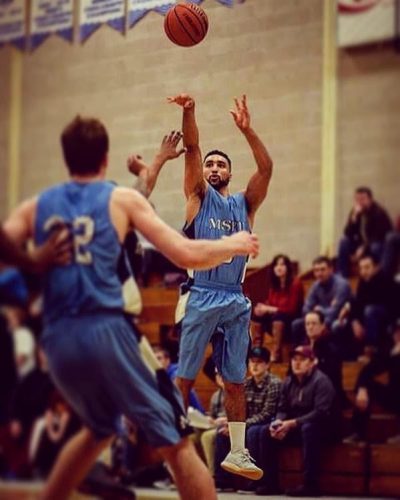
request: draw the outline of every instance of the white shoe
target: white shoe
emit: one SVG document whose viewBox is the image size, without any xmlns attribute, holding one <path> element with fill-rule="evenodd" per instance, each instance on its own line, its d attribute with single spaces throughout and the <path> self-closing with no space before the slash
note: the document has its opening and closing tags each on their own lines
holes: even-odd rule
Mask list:
<svg viewBox="0 0 400 500">
<path fill-rule="evenodd" d="M 223 462 L 221 463 L 221 467 L 225 470 L 231 473 L 235 474 L 254 480 L 259 480 L 263 475 L 263 471 L 255 465 L 255 461 L 250 455 L 248 449 L 244 449 L 239 451 L 233 452 L 229 452 Z"/>
</svg>

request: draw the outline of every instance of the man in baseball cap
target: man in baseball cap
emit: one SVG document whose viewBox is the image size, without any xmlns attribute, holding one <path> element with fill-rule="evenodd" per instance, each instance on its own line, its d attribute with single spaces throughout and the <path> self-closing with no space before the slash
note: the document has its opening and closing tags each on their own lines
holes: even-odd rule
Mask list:
<svg viewBox="0 0 400 500">
<path fill-rule="evenodd" d="M 334 407 L 335 391 L 329 378 L 317 368 L 316 359 L 313 351 L 310 346 L 301 345 L 292 350 L 290 364 L 291 372 L 284 381 L 276 418 L 270 425 L 266 438 L 261 444 L 263 449 L 261 455 L 263 459 L 260 465 L 264 471 L 264 476 L 258 489 L 257 494 L 271 495 L 280 493 L 277 454 L 280 444 L 294 444 L 299 445 L 303 448 L 304 460 L 304 483 L 296 489 L 286 493 L 290 496 L 319 496 L 319 470 L 321 446 L 334 432 Z"/>
</svg>

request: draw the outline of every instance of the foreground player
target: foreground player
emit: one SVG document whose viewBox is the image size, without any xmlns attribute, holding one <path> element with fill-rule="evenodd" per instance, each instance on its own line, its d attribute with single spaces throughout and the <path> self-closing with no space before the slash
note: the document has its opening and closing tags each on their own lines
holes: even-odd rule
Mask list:
<svg viewBox="0 0 400 500">
<path fill-rule="evenodd" d="M 71 181 L 49 189 L 36 198 L 22 203 L 5 224 L 6 231 L 17 242 L 21 243 L 33 236 L 37 245 L 46 240 L 53 229 L 61 225 L 69 228 L 74 245 L 74 259 L 70 265 L 56 267 L 46 274 L 44 298 L 44 329 L 42 343 L 48 358 L 51 377 L 86 425 L 63 449 L 48 480 L 42 499 L 64 500 L 83 478 L 98 455 L 109 443 L 121 414 L 138 423 L 145 433 L 150 444 L 157 447 L 171 469 L 182 499 L 211 500 L 216 498 L 212 478 L 187 439 L 182 439 L 174 424 L 173 411 L 166 401 L 159 396 L 154 379 L 140 357 L 136 339 L 122 312 L 123 302 L 120 282 L 116 269 L 122 243 L 128 230 L 135 227 L 177 265 L 199 268 L 212 267 L 235 255 L 258 254 L 258 242 L 256 237 L 244 232 L 218 242 L 188 240 L 162 222 L 142 195 L 131 189 L 117 187 L 104 180 L 107 167 L 108 133 L 98 120 L 77 118 L 64 129 L 61 140 Z"/>
<path fill-rule="evenodd" d="M 177 383 L 182 392 L 187 406 L 189 392 L 202 364 L 205 351 L 210 339 L 213 345 L 213 358 L 224 381 L 226 398 L 225 403 L 231 443 L 231 451 L 221 465 L 225 470 L 253 479 L 260 479 L 263 471 L 257 467 L 245 448 L 245 405 L 244 384 L 249 338 L 249 329 L 251 306 L 250 301 L 243 295 L 241 285 L 245 274 L 246 257 L 236 257 L 211 270 L 194 272 L 182 325 Z M 272 161 L 264 145 L 250 125 L 250 117 L 245 96 L 235 101 L 236 109 L 231 113 L 237 126 L 246 139 L 253 153 L 257 168 L 244 191 L 231 195 L 229 191 L 229 184 L 231 177 L 231 161 L 224 152 L 213 150 L 206 154 L 203 163 L 199 143 L 199 135 L 195 117 L 195 102 L 188 94 L 183 94 L 167 99 L 183 107 L 183 139 L 186 150 L 184 190 L 187 199 L 185 233 L 192 238 L 218 239 L 242 230 L 248 230 L 252 227 L 256 211 L 265 198 L 272 173 Z"/>
</svg>

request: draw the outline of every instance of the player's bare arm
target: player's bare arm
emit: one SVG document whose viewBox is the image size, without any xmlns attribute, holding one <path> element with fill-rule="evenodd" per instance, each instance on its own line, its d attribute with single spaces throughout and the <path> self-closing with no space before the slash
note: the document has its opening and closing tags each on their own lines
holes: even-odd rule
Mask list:
<svg viewBox="0 0 400 500">
<path fill-rule="evenodd" d="M 273 163 L 271 158 L 264 144 L 250 125 L 251 118 L 247 105 L 246 95 L 243 95 L 241 99 L 235 99 L 235 109 L 230 111 L 232 115 L 236 125 L 243 134 L 247 141 L 253 153 L 257 166 L 257 170 L 250 179 L 245 191 L 245 195 L 248 206 L 250 224 L 253 224 L 255 214 L 257 210 L 266 196 L 270 180 L 272 175 Z"/>
<path fill-rule="evenodd" d="M 37 199 L 33 198 L 24 202 L 16 208 L 5 222 L 3 227 L 4 231 L 0 230 L 2 253 L 0 256 L 8 262 L 31 272 L 42 272 L 49 266 L 58 264 L 60 265 L 67 264 L 71 259 L 71 243 L 68 237 L 68 231 L 64 230 L 53 232 L 45 243 L 37 247 L 31 248 L 29 254 L 24 251 L 21 247 L 32 238 L 37 203 Z"/>
<path fill-rule="evenodd" d="M 149 203 L 138 193 L 129 189 L 117 187 L 113 192 L 111 202 L 111 218 L 119 236 L 120 241 L 123 241 L 128 230 L 135 227 L 169 259 L 181 268 L 207 269 L 218 265 L 236 255 L 246 255 L 257 256 L 259 251 L 259 241 L 256 235 L 245 232 L 240 232 L 228 237 L 218 240 L 191 240 L 185 237 L 162 221 L 155 212 Z"/>
<path fill-rule="evenodd" d="M 160 172 L 164 164 L 168 161 L 179 157 L 185 152 L 185 148 L 179 147 L 179 143 L 182 137 L 182 133 L 179 131 L 171 131 L 170 133 L 164 136 L 159 150 L 150 165 L 146 164 L 140 155 L 132 155 L 128 158 L 127 163 L 128 170 L 133 174 L 137 176 L 137 181 L 133 187 L 140 192 L 147 198 L 149 197 L 153 190 Z"/>
<path fill-rule="evenodd" d="M 195 116 L 195 101 L 189 94 L 180 94 L 176 96 L 168 98 L 168 102 L 180 105 L 183 109 L 183 121 L 182 125 L 183 137 L 183 142 L 186 149 L 185 160 L 184 192 L 187 199 L 186 212 L 186 220 L 189 224 L 198 213 L 208 185 L 204 179 L 202 164 L 202 158 L 199 143 L 199 134 Z"/>
</svg>

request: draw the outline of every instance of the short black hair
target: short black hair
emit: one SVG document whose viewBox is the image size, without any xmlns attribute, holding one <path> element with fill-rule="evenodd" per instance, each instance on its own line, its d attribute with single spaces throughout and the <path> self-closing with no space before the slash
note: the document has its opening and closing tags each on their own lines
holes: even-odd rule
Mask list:
<svg viewBox="0 0 400 500">
<path fill-rule="evenodd" d="M 374 265 L 378 265 L 379 263 L 379 259 L 374 254 L 367 250 L 363 252 L 363 253 L 359 259 L 359 263 L 362 260 L 366 259 L 370 259 L 374 264 Z"/>
<path fill-rule="evenodd" d="M 332 260 L 326 256 L 320 255 L 322 256 L 319 256 L 314 259 L 312 264 L 314 265 L 326 263 L 328 266 L 328 267 L 332 268 L 333 266 Z"/>
<path fill-rule="evenodd" d="M 309 314 L 313 314 L 317 315 L 319 319 L 321 324 L 324 324 L 325 322 L 325 315 L 319 310 L 312 310 L 305 314 L 306 317 Z"/>
<path fill-rule="evenodd" d="M 365 194 L 371 199 L 373 198 L 373 194 L 372 189 L 366 186 L 360 186 L 356 188 L 355 193 L 360 194 Z"/>
<path fill-rule="evenodd" d="M 87 175 L 99 173 L 101 167 L 109 148 L 109 139 L 107 131 L 105 127 L 99 120 L 92 118 L 83 118 L 78 115 L 65 127 L 61 135 L 61 142 L 65 161 L 71 175 Z"/>
<path fill-rule="evenodd" d="M 206 161 L 207 157 L 214 155 L 219 155 L 225 158 L 227 161 L 229 165 L 229 170 L 231 170 L 232 163 L 231 165 L 231 160 L 227 154 L 222 151 L 218 150 L 215 149 L 208 152 L 204 157 L 203 163 Z"/>
</svg>

